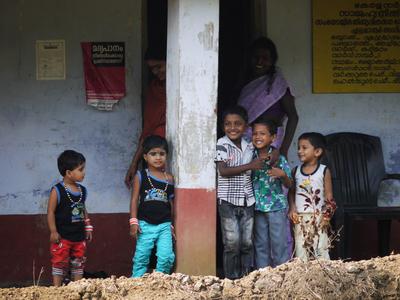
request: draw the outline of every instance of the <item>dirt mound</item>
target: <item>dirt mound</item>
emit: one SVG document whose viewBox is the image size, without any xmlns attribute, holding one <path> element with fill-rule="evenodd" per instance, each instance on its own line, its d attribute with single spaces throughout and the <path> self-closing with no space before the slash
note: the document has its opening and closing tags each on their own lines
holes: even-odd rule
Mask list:
<svg viewBox="0 0 400 300">
<path fill-rule="evenodd" d="M 154 273 L 139 279 L 132 279 L 124 277 L 117 278 L 113 276 L 106 279 L 84 279 L 59 288 L 49 287 L 35 287 L 0 289 L 0 299 L 61 299 L 65 300 L 82 299 L 139 299 L 143 300 L 150 299 L 176 300 L 183 299 L 278 299 L 400 299 L 400 254 L 386 257 L 356 262 L 329 261 L 321 260 L 304 263 L 296 259 L 275 269 L 267 268 L 258 270 L 239 280 L 222 280 L 213 276 L 190 276 L 178 273 L 170 275 Z"/>
</svg>

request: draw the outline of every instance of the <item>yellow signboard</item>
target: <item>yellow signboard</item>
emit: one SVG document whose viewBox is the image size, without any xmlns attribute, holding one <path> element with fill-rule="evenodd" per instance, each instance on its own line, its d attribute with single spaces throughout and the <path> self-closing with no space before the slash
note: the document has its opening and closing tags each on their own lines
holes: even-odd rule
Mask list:
<svg viewBox="0 0 400 300">
<path fill-rule="evenodd" d="M 358 1 L 352 0 L 313 0 L 313 92 L 318 93 L 347 93 L 370 92 L 400 92 L 400 0 L 362 0 Z"/>
</svg>

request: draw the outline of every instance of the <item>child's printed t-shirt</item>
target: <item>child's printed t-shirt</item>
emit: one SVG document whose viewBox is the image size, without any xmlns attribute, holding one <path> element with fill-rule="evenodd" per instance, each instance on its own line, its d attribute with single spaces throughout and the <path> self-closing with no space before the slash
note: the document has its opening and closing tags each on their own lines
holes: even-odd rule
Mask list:
<svg viewBox="0 0 400 300">
<path fill-rule="evenodd" d="M 325 195 L 324 182 L 325 174 L 327 169 L 326 165 L 319 164 L 316 170 L 311 174 L 305 174 L 303 171 L 303 165 L 296 167 L 295 171 L 296 191 L 295 200 L 296 208 L 298 213 L 312 213 L 316 211 L 321 211 L 325 203 Z"/>
<path fill-rule="evenodd" d="M 53 187 L 57 194 L 57 206 L 55 212 L 55 221 L 58 232 L 64 240 L 65 239 L 75 242 L 81 241 L 85 239 L 84 222 L 84 218 L 85 204 L 87 196 L 87 189 L 83 186 L 79 184 L 80 192 L 74 192 L 66 188 L 64 184 L 60 182 Z"/>
<path fill-rule="evenodd" d="M 270 177 L 267 172 L 271 167 L 266 161 L 265 166 L 262 170 L 257 170 L 253 172 L 253 183 L 254 191 L 256 202 L 255 210 L 263 212 L 269 212 L 281 210 L 286 209 L 288 205 L 287 198 L 284 192 L 283 187 L 282 181 L 279 179 Z M 291 172 L 289 164 L 284 156 L 280 155 L 277 167 L 283 170 L 290 179 L 291 177 Z M 257 152 L 255 155 L 257 156 Z"/>
<path fill-rule="evenodd" d="M 171 202 L 174 198 L 174 183 L 154 177 L 147 168 L 141 171 L 137 171 L 137 175 L 140 183 L 140 198 L 137 218 L 151 224 L 155 224 L 156 225 L 172 221 Z"/>
</svg>

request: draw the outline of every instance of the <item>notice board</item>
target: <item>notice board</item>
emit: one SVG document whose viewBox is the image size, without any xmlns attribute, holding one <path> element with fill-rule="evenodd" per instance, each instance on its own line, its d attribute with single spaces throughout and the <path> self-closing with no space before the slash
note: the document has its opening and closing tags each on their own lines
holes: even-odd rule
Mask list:
<svg viewBox="0 0 400 300">
<path fill-rule="evenodd" d="M 65 40 L 36 40 L 36 80 L 66 80 L 65 48 Z"/>
<path fill-rule="evenodd" d="M 388 92 L 392 93 L 400 92 L 400 1 L 396 0 L 363 0 L 359 1 L 353 0 L 312 0 L 313 83 L 313 93 L 335 93 Z"/>
</svg>

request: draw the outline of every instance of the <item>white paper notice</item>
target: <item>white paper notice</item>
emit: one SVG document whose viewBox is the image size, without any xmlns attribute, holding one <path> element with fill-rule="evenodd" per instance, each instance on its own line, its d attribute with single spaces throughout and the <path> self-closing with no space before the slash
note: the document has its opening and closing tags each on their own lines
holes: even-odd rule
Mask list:
<svg viewBox="0 0 400 300">
<path fill-rule="evenodd" d="M 65 40 L 36 40 L 36 76 L 37 80 L 65 80 L 66 76 L 65 65 Z"/>
</svg>

